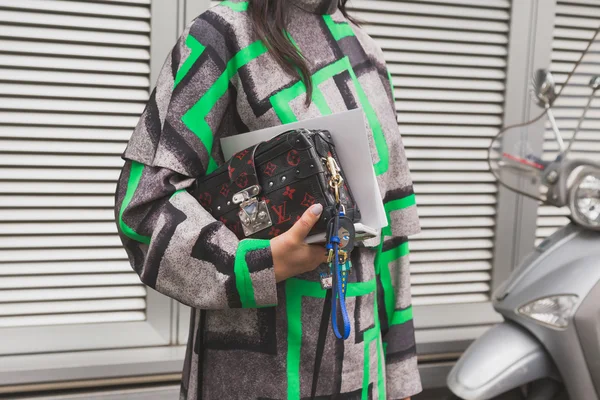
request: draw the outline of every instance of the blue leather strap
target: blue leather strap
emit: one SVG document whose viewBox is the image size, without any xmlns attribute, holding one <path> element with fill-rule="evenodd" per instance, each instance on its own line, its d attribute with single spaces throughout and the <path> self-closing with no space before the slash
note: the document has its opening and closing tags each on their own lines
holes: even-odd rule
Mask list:
<svg viewBox="0 0 600 400">
<path fill-rule="evenodd" d="M 332 292 L 333 290 L 332 303 L 332 315 L 331 313 L 333 331 L 337 338 L 340 339 L 346 340 L 349 336 L 351 328 L 345 300 L 347 285 L 347 278 L 349 266 L 349 260 L 342 266 L 339 262 L 339 249 L 340 239 L 336 236 L 332 236 L 330 239 L 329 245 L 334 249 L 334 255 L 332 264 L 333 285 Z M 338 301 L 339 305 L 344 327 L 343 333 L 340 333 L 337 318 L 337 313 Z M 334 232 L 337 232 L 339 218 L 335 218 L 337 220 L 334 224 Z M 341 211 L 339 215 L 344 215 Z"/>
</svg>

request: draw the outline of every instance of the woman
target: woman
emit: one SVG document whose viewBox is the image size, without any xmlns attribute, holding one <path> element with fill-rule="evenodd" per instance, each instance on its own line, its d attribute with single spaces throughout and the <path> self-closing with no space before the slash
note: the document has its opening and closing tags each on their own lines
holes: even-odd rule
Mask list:
<svg viewBox="0 0 600 400">
<path fill-rule="evenodd" d="M 252 0 L 248 1 L 226 1 L 197 17 L 186 29 L 164 65 L 156 87 L 123 156 L 126 161 L 116 193 L 116 213 L 119 231 L 132 265 L 145 284 L 193 308 L 181 393 L 181 399 L 289 399 L 312 398 L 361 399 L 406 399 L 422 390 L 416 360 L 409 282 L 407 236 L 420 231 L 406 158 L 398 131 L 392 91 L 382 52 L 371 38 L 347 17 L 344 0 Z M 319 204 L 310 208 L 291 230 L 272 240 L 240 240 L 219 221 L 215 220 L 187 191 L 197 177 L 209 173 L 224 162 L 218 141 L 223 137 L 359 107 L 364 109 L 378 183 L 388 212 L 389 225 L 378 238 L 354 249 L 347 303 L 353 330 L 348 341 L 337 340 L 328 327 L 324 351 L 318 358 L 316 352 L 325 292 L 320 288 L 318 272 L 326 269 L 323 247 L 305 245 L 302 241 L 323 210 Z M 318 374 L 314 374 L 316 357 L 322 361 Z"/>
</svg>

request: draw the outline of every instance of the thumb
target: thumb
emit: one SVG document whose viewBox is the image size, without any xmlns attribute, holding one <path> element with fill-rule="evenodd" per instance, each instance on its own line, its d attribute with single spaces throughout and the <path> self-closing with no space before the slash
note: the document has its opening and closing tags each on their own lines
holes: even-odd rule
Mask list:
<svg viewBox="0 0 600 400">
<path fill-rule="evenodd" d="M 323 208 L 322 204 L 316 204 L 307 209 L 298 221 L 290 228 L 288 232 L 295 238 L 299 240 L 302 240 L 307 237 L 310 231 L 317 222 L 322 214 Z"/>
</svg>

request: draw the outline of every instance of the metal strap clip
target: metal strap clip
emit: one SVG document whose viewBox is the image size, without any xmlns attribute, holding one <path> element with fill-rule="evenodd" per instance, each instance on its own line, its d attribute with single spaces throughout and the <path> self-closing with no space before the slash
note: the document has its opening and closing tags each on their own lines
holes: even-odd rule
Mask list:
<svg viewBox="0 0 600 400">
<path fill-rule="evenodd" d="M 339 190 L 342 185 L 344 180 L 340 174 L 341 170 L 335 159 L 330 156 L 323 160 L 324 164 L 325 163 L 330 175 L 329 185 L 334 191 L 337 205 L 340 201 Z"/>
</svg>

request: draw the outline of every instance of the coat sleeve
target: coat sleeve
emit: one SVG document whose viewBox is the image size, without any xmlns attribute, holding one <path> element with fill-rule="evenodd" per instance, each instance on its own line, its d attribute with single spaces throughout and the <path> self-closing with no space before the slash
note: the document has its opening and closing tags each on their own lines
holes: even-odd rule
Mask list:
<svg viewBox="0 0 600 400">
<path fill-rule="evenodd" d="M 376 258 L 376 269 L 378 288 L 378 306 L 386 365 L 386 383 L 388 399 L 403 399 L 416 395 L 422 391 L 422 387 L 417 362 L 415 335 L 411 299 L 408 240 L 406 237 L 395 237 L 380 244 Z"/>
<path fill-rule="evenodd" d="M 234 103 L 233 75 L 226 65 L 231 59 L 226 46 L 211 45 L 213 38 L 202 15 L 187 28 L 169 55 L 161 72 L 156 86 L 123 155 L 125 162 L 117 185 L 115 213 L 118 231 L 132 266 L 146 285 L 184 304 L 200 309 L 251 308 L 277 305 L 277 291 L 269 240 L 240 240 L 221 223 L 213 218 L 186 189 L 194 183 L 194 178 L 208 173 L 216 168 L 219 150 L 213 148 L 214 136 L 223 122 L 227 118 Z"/>
</svg>

